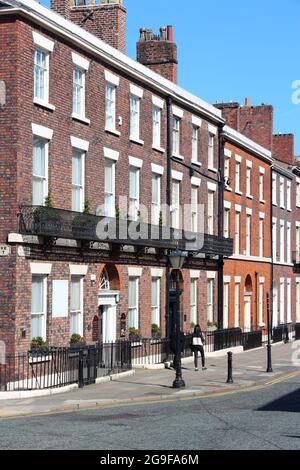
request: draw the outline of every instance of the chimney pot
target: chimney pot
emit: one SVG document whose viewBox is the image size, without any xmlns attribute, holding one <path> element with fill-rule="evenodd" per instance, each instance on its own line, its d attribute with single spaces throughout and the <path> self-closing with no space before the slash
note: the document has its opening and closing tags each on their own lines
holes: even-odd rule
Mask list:
<svg viewBox="0 0 300 470">
<path fill-rule="evenodd" d="M 168 25 L 167 28 L 167 40 L 171 42 L 173 42 L 173 27 L 170 25 Z"/>
<path fill-rule="evenodd" d="M 245 98 L 245 106 L 250 107 L 251 102 L 249 98 Z"/>
</svg>

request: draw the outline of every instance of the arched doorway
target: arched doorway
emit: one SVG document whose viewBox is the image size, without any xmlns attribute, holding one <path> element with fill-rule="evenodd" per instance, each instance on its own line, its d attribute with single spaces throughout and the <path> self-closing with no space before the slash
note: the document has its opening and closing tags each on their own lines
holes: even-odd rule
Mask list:
<svg viewBox="0 0 300 470">
<path fill-rule="evenodd" d="M 102 343 L 111 343 L 117 341 L 117 305 L 119 301 L 120 289 L 120 278 L 119 273 L 115 265 L 111 264 L 103 266 L 98 277 L 99 282 L 98 283 L 99 288 L 98 293 L 98 298 L 99 312 L 98 319 L 99 323 L 98 334 L 99 341 Z M 96 336 L 96 334 L 92 336 Z"/>
<path fill-rule="evenodd" d="M 253 288 L 252 279 L 250 275 L 249 274 L 246 278 L 245 282 L 244 299 L 244 329 L 250 331 L 252 326 L 252 304 Z"/>
</svg>

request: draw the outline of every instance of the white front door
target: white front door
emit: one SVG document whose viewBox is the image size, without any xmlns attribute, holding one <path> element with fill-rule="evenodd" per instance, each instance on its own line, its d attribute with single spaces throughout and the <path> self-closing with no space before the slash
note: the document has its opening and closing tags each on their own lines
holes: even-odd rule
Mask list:
<svg viewBox="0 0 300 470">
<path fill-rule="evenodd" d="M 115 342 L 116 340 L 116 306 L 111 305 L 113 306 L 105 306 L 103 309 L 102 330 L 102 339 L 103 343 L 108 343 Z"/>
<path fill-rule="evenodd" d="M 115 342 L 117 338 L 117 315 L 116 300 L 116 296 L 109 295 L 100 295 L 99 302 L 101 308 L 102 306 L 102 337 L 101 339 L 103 343 L 108 343 Z"/>
<path fill-rule="evenodd" d="M 245 330 L 251 330 L 251 296 L 245 296 L 244 305 L 244 326 Z"/>
</svg>

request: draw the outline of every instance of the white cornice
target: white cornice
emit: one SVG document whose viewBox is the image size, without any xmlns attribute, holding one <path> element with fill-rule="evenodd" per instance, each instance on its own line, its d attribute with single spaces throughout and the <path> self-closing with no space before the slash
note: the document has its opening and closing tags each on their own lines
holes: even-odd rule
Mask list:
<svg viewBox="0 0 300 470">
<path fill-rule="evenodd" d="M 253 152 L 263 159 L 269 163 L 273 163 L 273 160 L 271 152 L 258 144 L 252 140 L 246 137 L 242 134 L 233 129 L 228 126 L 224 126 L 223 133 L 226 138 L 232 142 L 237 144 Z"/>
<path fill-rule="evenodd" d="M 23 16 L 29 17 L 35 23 L 41 25 L 48 30 L 53 32 L 63 37 L 82 49 L 100 58 L 107 63 L 125 72 L 130 76 L 148 85 L 167 96 L 172 96 L 175 101 L 192 109 L 197 111 L 208 118 L 217 123 L 224 123 L 222 116 L 222 112 L 210 104 L 183 89 L 177 85 L 159 75 L 148 68 L 128 57 L 75 24 L 36 2 L 32 0 L 8 0 L 8 3 L 14 7 L 13 9 L 4 9 L 0 11 L 1 15 L 16 12 Z"/>
</svg>

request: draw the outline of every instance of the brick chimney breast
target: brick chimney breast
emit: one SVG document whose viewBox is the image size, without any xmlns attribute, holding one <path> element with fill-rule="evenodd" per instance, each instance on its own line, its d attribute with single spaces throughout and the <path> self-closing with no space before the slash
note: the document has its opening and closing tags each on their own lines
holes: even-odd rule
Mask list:
<svg viewBox="0 0 300 470">
<path fill-rule="evenodd" d="M 125 53 L 126 45 L 126 10 L 123 5 L 123 0 L 100 0 L 100 3 L 96 3 L 96 0 L 51 0 L 51 8 L 66 18 L 72 21 L 89 32 L 123 53 Z"/>
<path fill-rule="evenodd" d="M 177 82 L 177 67 L 178 63 L 177 56 L 177 47 L 173 40 L 173 33 L 172 26 L 160 27 L 160 34 L 154 34 L 152 30 L 143 28 L 140 29 L 140 38 L 137 44 L 137 61 L 176 84 Z"/>
</svg>

